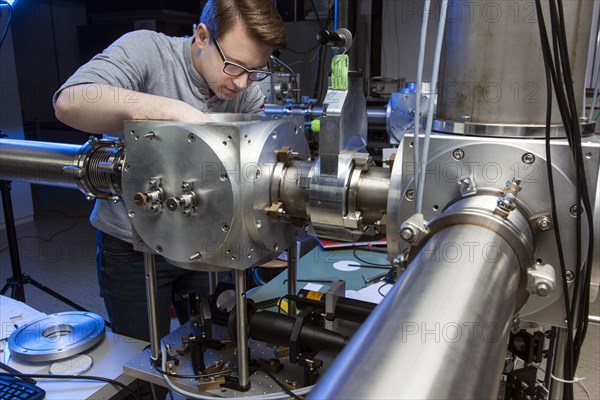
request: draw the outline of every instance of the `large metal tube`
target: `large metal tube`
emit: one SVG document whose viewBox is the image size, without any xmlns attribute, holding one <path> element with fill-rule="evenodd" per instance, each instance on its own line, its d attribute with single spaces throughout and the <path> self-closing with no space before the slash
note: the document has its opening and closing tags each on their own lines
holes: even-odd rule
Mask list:
<svg viewBox="0 0 600 400">
<path fill-rule="evenodd" d="M 492 230 L 477 225 L 452 225 L 434 234 L 411 263 L 402 278 L 370 316 L 307 398 L 314 399 L 400 399 L 497 398 L 511 321 L 516 305 L 521 273 L 520 266 L 522 261 L 508 243 Z"/>
<path fill-rule="evenodd" d="M 468 0 L 454 0 L 449 3 L 438 92 L 437 115 L 439 119 L 486 124 L 545 124 L 546 108 L 546 79 L 534 1 L 473 2 Z M 563 2 L 565 18 L 567 22 L 566 31 L 576 100 L 581 101 L 586 64 L 588 41 L 594 0 L 571 0 Z M 552 124 L 563 124 L 554 98 L 552 117 Z M 549 25 L 550 17 L 548 3 L 543 1 L 542 5 L 548 31 L 552 32 Z"/>
<path fill-rule="evenodd" d="M 76 172 L 78 155 L 82 147 L 81 145 L 6 139 L 0 139 L 0 179 L 4 180 L 34 183 L 75 189 L 79 188 Z"/>
</svg>

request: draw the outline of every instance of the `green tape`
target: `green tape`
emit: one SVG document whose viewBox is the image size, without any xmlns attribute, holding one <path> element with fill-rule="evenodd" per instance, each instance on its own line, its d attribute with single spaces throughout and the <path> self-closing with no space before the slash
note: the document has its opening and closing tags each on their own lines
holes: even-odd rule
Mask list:
<svg viewBox="0 0 600 400">
<path fill-rule="evenodd" d="M 311 131 L 316 133 L 320 132 L 320 119 L 315 119 L 311 121 Z"/>
<path fill-rule="evenodd" d="M 335 90 L 348 90 L 348 80 L 349 60 L 349 56 L 346 54 L 339 54 L 334 56 L 332 60 L 332 88 Z"/>
</svg>

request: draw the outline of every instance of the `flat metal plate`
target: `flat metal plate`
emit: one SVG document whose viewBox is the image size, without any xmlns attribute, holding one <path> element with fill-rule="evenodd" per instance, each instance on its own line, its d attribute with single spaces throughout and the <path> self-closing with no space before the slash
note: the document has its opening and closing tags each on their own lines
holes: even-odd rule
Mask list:
<svg viewBox="0 0 600 400">
<path fill-rule="evenodd" d="M 201 393 L 224 397 L 242 397 L 271 394 L 281 392 L 281 388 L 267 375 L 258 371 L 250 376 L 251 390 L 243 392 L 224 388 L 206 391 Z M 151 351 L 147 349 L 124 365 L 124 370 L 128 375 L 163 386 L 167 386 L 162 377 L 151 365 Z M 297 365 L 289 363 L 287 357 L 279 359 L 284 366 L 283 370 L 274 375 L 282 382 L 296 382 L 301 389 L 303 380 L 303 369 Z M 237 355 L 233 347 L 219 351 L 208 349 L 205 353 L 205 362 L 207 366 L 218 361 L 229 361 L 233 366 L 237 366 Z M 251 359 L 263 359 L 267 360 L 275 358 L 276 349 L 264 343 L 249 339 L 249 346 Z M 187 323 L 163 338 L 163 342 L 175 349 L 181 346 L 183 336 L 191 333 L 191 326 Z M 180 357 L 180 363 L 175 369 L 175 373 L 183 375 L 193 374 L 190 354 Z M 199 393 L 196 379 L 172 379 L 175 384 L 185 390 Z M 219 325 L 213 325 L 213 338 L 220 339 L 228 338 L 227 328 Z M 333 361 L 334 354 L 324 353 L 318 353 L 317 358 L 323 361 L 322 374 Z"/>
<path fill-rule="evenodd" d="M 70 311 L 45 316 L 30 322 L 12 333 L 8 340 L 8 346 L 13 357 L 19 361 L 32 362 L 41 362 L 57 360 L 78 354 L 94 346 L 103 338 L 105 330 L 104 320 L 99 316 L 90 312 Z"/>
</svg>

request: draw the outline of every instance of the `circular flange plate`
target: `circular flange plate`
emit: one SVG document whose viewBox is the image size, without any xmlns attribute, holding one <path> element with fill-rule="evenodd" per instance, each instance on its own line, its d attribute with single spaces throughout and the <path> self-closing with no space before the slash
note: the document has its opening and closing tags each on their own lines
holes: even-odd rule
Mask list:
<svg viewBox="0 0 600 400">
<path fill-rule="evenodd" d="M 78 354 L 96 345 L 103 338 L 105 330 L 104 320 L 98 315 L 89 312 L 69 311 L 45 316 L 20 327 L 8 339 L 8 347 L 13 357 L 19 361 L 32 362 L 43 362 L 61 359 Z"/>
</svg>

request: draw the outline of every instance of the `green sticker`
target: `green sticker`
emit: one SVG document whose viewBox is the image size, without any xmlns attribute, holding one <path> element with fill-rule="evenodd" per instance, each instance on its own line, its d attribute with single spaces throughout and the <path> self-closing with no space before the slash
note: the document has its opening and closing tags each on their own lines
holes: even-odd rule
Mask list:
<svg viewBox="0 0 600 400">
<path fill-rule="evenodd" d="M 348 90 L 348 80 L 349 58 L 348 54 L 338 54 L 333 57 L 332 62 L 332 88 L 335 90 Z"/>
</svg>

